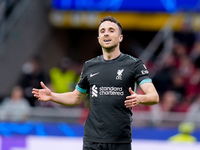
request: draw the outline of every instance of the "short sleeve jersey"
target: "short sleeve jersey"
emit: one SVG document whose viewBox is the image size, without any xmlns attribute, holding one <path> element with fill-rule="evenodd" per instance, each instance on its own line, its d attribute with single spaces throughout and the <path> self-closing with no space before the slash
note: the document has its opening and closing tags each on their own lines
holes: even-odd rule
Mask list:
<svg viewBox="0 0 200 150">
<path fill-rule="evenodd" d="M 124 104 L 126 97 L 130 95 L 129 88 L 136 89 L 136 84 L 138 85 L 142 84 L 146 82 L 151 82 L 151 80 L 148 76 L 148 71 L 143 62 L 140 60 L 126 54 L 121 53 L 117 58 L 108 61 L 103 59 L 102 55 L 97 57 L 90 60 L 85 63 L 81 74 L 81 78 L 78 83 L 76 87 L 77 90 L 84 93 L 89 93 L 90 99 L 90 110 L 88 116 L 84 125 L 84 135 L 83 140 L 86 141 L 105 143 L 130 143 L 132 139 L 131 133 L 132 133 L 131 129 L 132 113 L 130 108 L 126 108 Z"/>
</svg>

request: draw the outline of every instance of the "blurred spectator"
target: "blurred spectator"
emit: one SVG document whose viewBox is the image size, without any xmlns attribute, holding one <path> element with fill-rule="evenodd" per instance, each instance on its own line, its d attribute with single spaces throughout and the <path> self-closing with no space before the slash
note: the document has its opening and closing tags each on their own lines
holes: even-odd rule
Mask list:
<svg viewBox="0 0 200 150">
<path fill-rule="evenodd" d="M 194 122 L 193 123 L 200 127 L 200 118 L 199 120 L 200 112 L 200 93 L 195 100 L 191 105 L 187 113 L 186 120 L 186 121 L 190 122 Z"/>
<path fill-rule="evenodd" d="M 192 123 L 186 122 L 188 123 L 181 123 L 178 128 L 179 132 L 179 133 L 169 138 L 168 140 L 172 142 L 181 143 L 193 143 L 197 141 L 197 140 L 194 136 L 190 135 L 193 133 L 195 127 L 193 123 Z"/>
<path fill-rule="evenodd" d="M 195 43 L 193 48 L 190 54 L 190 56 L 195 65 L 199 68 L 200 68 L 200 39 L 198 39 Z"/>
<path fill-rule="evenodd" d="M 184 58 L 183 56 L 180 60 L 180 64 L 177 69 L 178 69 L 178 70 L 180 74 L 184 79 L 187 84 L 190 78 L 194 73 L 196 71 L 196 67 L 195 66 L 191 60 L 190 57 L 186 56 Z"/>
<path fill-rule="evenodd" d="M 173 93 L 176 93 L 176 95 L 179 101 L 180 102 L 184 96 L 186 92 L 185 82 L 183 78 L 179 72 L 175 71 L 172 75 L 171 73 L 172 81 L 171 90 L 175 92 Z"/>
<path fill-rule="evenodd" d="M 77 75 L 73 68 L 73 63 L 71 59 L 69 58 L 62 58 L 58 66 L 51 69 L 50 72 L 50 81 L 53 88 L 55 92 L 59 93 L 68 92 L 74 90 L 75 86 L 77 82 Z"/>
<path fill-rule="evenodd" d="M 187 112 L 189 107 L 190 107 L 190 102 L 187 98 L 183 98 L 182 101 L 177 102 L 172 110 L 174 112 Z"/>
<path fill-rule="evenodd" d="M 187 49 L 189 51 L 193 45 L 195 41 L 196 37 L 192 27 L 191 22 L 190 20 L 186 20 L 186 22 L 185 20 L 181 26 L 180 31 L 174 33 L 174 37 L 176 41 L 177 42 L 183 44 Z"/>
<path fill-rule="evenodd" d="M 23 90 L 20 86 L 16 86 L 12 88 L 11 96 L 9 97 L 4 98 L 2 104 L 0 108 L 1 108 L 1 120 L 14 121 L 23 121 L 27 120 L 30 113 L 31 107 L 25 98 L 24 98 L 23 94 Z"/>
<path fill-rule="evenodd" d="M 19 83 L 22 87 L 24 90 L 25 97 L 29 102 L 31 106 L 36 106 L 37 99 L 33 96 L 31 92 L 33 88 L 41 88 L 40 83 L 40 81 L 46 82 L 47 78 L 44 72 L 41 67 L 42 67 L 41 62 L 39 56 L 35 56 L 31 58 L 30 61 L 26 62 L 22 67 L 22 75 Z"/>
<path fill-rule="evenodd" d="M 159 68 L 159 69 L 153 78 L 153 82 L 155 86 L 158 91 L 160 96 L 162 96 L 164 93 L 165 92 L 171 88 L 172 82 L 172 74 L 175 69 L 174 64 L 174 59 L 173 55 L 169 55 L 169 57 L 167 58 L 163 64 L 162 68 Z M 163 86 L 164 85 L 166 86 Z"/>
<path fill-rule="evenodd" d="M 173 52 L 172 50 L 173 54 L 177 60 L 181 59 L 183 57 L 187 56 L 187 48 L 184 44 L 180 43 L 176 43 L 175 41 L 174 45 Z"/>
<path fill-rule="evenodd" d="M 165 92 L 160 99 L 160 103 L 156 105 L 152 106 L 150 106 L 150 111 L 152 119 L 152 124 L 157 126 L 158 125 L 163 122 L 162 121 L 163 117 L 167 115 L 170 112 L 187 112 L 188 109 L 190 105 L 190 103 L 181 97 L 180 96 L 176 91 L 172 90 L 169 90 Z"/>
<path fill-rule="evenodd" d="M 197 64 L 198 57 L 200 53 L 200 43 L 198 46 L 198 42 L 195 42 L 195 40 L 195 36 L 193 32 L 187 28 L 187 24 L 183 24 L 181 31 L 177 34 L 175 34 L 175 40 L 173 52 L 169 54 L 169 58 L 162 60 L 166 62 L 164 62 L 162 67 L 158 69 L 154 77 L 153 76 L 153 81 L 157 90 L 158 90 L 159 94 L 163 99 L 161 97 L 161 102 L 163 110 L 164 111 L 168 110 L 169 111 L 183 112 L 187 112 L 190 105 L 196 96 L 199 90 L 198 90 L 200 86 L 200 72 L 198 68 L 197 67 L 198 62 Z M 175 102 L 167 100 L 166 100 L 165 95 L 166 95 L 170 94 L 168 92 L 169 90 L 175 94 L 176 100 Z M 186 40 L 190 37 L 193 37 L 188 41 Z M 195 43 L 194 48 L 192 48 L 192 47 L 194 43 Z M 170 101 L 168 102 L 164 102 L 166 101 Z"/>
<path fill-rule="evenodd" d="M 169 90 L 165 92 L 160 98 L 160 103 L 159 103 L 156 105 L 154 105 L 150 106 L 151 121 L 151 125 L 155 126 L 159 126 L 162 122 L 163 121 L 163 117 L 167 115 L 168 113 L 172 111 L 174 107 L 178 100 L 177 97 L 176 93 L 173 91 Z"/>
<path fill-rule="evenodd" d="M 198 94 L 199 92 L 200 94 L 200 69 L 196 69 L 190 77 L 186 86 L 187 88 L 185 89 L 187 89 L 186 93 L 186 97 L 190 99 L 191 99 L 191 102 Z"/>
<path fill-rule="evenodd" d="M 190 104 L 193 100 L 196 95 L 200 79 L 199 75 L 200 75 L 199 71 L 198 70 L 192 62 L 189 56 L 184 56 L 180 58 L 180 63 L 173 75 L 173 82 L 172 89 L 177 95 L 179 101 L 176 104 L 173 110 L 171 111 L 182 112 L 187 112 L 188 108 L 189 108 Z"/>
<path fill-rule="evenodd" d="M 173 91 L 166 91 L 162 97 L 161 98 L 161 102 L 160 104 L 162 113 L 163 112 L 168 112 L 172 111 L 172 110 L 177 102 L 178 100 L 178 98 L 175 92 Z"/>
</svg>

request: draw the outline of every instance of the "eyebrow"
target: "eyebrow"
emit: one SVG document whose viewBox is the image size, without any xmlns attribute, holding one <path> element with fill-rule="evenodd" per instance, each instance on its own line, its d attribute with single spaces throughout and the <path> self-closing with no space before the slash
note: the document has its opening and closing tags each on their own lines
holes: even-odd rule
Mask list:
<svg viewBox="0 0 200 150">
<path fill-rule="evenodd" d="M 115 28 L 111 27 L 109 27 L 108 30 L 112 30 L 111 29 L 115 30 Z M 99 31 L 105 30 L 105 28 L 101 28 Z"/>
</svg>

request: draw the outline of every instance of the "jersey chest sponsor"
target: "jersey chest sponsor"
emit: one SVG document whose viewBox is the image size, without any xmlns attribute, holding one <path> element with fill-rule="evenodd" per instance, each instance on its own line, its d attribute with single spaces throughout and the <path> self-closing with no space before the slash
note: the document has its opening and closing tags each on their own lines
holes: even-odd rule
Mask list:
<svg viewBox="0 0 200 150">
<path fill-rule="evenodd" d="M 106 95 L 114 95 L 123 96 L 124 94 L 123 87 L 113 87 L 115 86 L 109 87 L 103 87 L 105 86 L 98 87 L 95 85 L 92 86 L 92 91 L 91 93 L 92 97 L 96 97 Z"/>
</svg>

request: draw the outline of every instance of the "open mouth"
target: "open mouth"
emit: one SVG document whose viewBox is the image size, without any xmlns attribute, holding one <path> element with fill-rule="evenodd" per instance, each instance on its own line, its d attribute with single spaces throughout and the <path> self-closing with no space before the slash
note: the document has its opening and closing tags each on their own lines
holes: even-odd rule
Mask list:
<svg viewBox="0 0 200 150">
<path fill-rule="evenodd" d="M 105 39 L 104 42 L 110 42 L 112 40 L 108 39 Z"/>
</svg>

